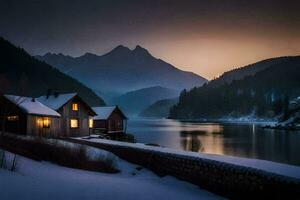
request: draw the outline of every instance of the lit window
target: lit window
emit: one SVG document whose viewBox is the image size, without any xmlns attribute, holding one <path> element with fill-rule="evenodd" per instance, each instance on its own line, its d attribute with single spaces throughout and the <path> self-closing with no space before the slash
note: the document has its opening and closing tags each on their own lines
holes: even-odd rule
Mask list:
<svg viewBox="0 0 300 200">
<path fill-rule="evenodd" d="M 72 119 L 71 118 L 70 123 L 71 128 L 78 128 L 79 126 L 79 124 L 78 119 Z"/>
<path fill-rule="evenodd" d="M 50 128 L 50 118 L 48 117 L 44 117 L 43 120 L 43 128 Z"/>
<path fill-rule="evenodd" d="M 7 119 L 9 121 L 18 121 L 19 120 L 19 116 L 8 116 Z"/>
<path fill-rule="evenodd" d="M 89 128 L 93 128 L 93 119 L 89 119 Z"/>
<path fill-rule="evenodd" d="M 78 111 L 78 104 L 77 103 L 73 103 L 72 106 L 72 110 L 74 111 Z"/>
<path fill-rule="evenodd" d="M 43 119 L 41 118 L 37 118 L 37 123 L 38 127 L 43 127 Z"/>
</svg>

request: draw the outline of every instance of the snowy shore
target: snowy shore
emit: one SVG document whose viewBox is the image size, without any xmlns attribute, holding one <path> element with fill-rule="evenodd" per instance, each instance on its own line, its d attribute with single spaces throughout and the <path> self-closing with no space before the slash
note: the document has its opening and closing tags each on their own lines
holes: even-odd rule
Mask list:
<svg viewBox="0 0 300 200">
<path fill-rule="evenodd" d="M 121 142 L 103 139 L 99 139 L 96 135 L 94 136 L 92 135 L 91 137 L 75 138 L 74 139 L 92 142 L 113 145 L 129 147 L 154 151 L 179 155 L 205 159 L 227 163 L 245 167 L 249 167 L 260 170 L 276 174 L 290 177 L 300 179 L 300 167 L 292 165 L 263 160 L 255 159 L 244 158 L 231 156 L 220 155 L 200 153 L 194 152 L 185 151 L 174 149 L 163 147 L 150 146 L 140 143 L 131 143 Z"/>
<path fill-rule="evenodd" d="M 134 199 L 157 200 L 158 199 L 185 199 L 189 200 L 198 199 L 223 199 L 223 198 L 201 189 L 194 185 L 169 177 L 160 178 L 148 170 L 138 168 L 134 165 L 118 158 L 117 159 L 117 166 L 121 173 L 115 174 L 110 174 L 93 172 L 74 169 L 63 167 L 47 162 L 39 162 L 31 160 L 21 156 L 18 156 L 17 172 L 12 172 L 4 169 L 0 169 L 0 199 L 7 200 L 54 200 L 52 199 L 61 200 L 69 199 L 76 200 L 92 200 L 99 199 L 103 200 Z M 101 150 L 90 149 L 90 152 L 94 155 L 98 153 L 102 155 L 111 153 Z M 8 159 L 12 158 L 12 154 L 8 154 Z"/>
</svg>

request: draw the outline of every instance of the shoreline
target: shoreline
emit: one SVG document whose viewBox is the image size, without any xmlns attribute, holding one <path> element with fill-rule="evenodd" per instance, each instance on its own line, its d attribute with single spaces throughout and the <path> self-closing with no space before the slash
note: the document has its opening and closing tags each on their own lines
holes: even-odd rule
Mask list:
<svg viewBox="0 0 300 200">
<path fill-rule="evenodd" d="M 203 119 L 205 118 L 191 119 L 183 119 L 177 118 L 179 119 L 168 118 L 164 118 L 146 117 L 133 117 L 129 119 L 132 120 L 171 120 L 183 122 L 190 122 L 209 123 L 253 123 L 260 124 L 258 123 L 264 124 L 268 123 L 269 124 L 274 124 L 278 122 L 276 120 L 268 119 L 259 119 L 253 118 L 249 119 L 231 118 L 232 119 L 215 118 L 211 118 Z"/>
<path fill-rule="evenodd" d="M 267 126 L 262 126 L 263 129 L 279 130 L 290 131 L 300 131 L 300 127 L 290 126 L 283 126 L 279 125 L 275 126 L 265 125 Z"/>
</svg>

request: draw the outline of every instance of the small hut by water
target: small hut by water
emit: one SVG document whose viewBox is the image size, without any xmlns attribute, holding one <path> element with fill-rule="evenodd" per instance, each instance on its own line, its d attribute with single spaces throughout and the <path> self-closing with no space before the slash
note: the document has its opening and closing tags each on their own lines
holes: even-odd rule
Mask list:
<svg viewBox="0 0 300 200">
<path fill-rule="evenodd" d="M 93 131 L 91 132 L 95 132 L 97 131 L 105 133 L 126 133 L 127 124 L 127 120 L 128 118 L 126 116 L 118 106 L 106 106 L 102 107 L 93 107 L 93 109 L 97 115 L 93 117 Z"/>
</svg>

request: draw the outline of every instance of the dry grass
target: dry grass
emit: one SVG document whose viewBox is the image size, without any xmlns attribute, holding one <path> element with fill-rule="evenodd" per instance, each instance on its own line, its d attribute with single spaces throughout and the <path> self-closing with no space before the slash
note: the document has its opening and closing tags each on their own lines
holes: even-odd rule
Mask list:
<svg viewBox="0 0 300 200">
<path fill-rule="evenodd" d="M 4 149 L 13 153 L 21 155 L 35 160 L 42 161 L 48 161 L 64 166 L 72 168 L 94 171 L 101 172 L 112 173 L 116 173 L 120 171 L 114 167 L 113 158 L 101 156 L 100 155 L 98 159 L 90 160 L 87 154 L 84 146 L 73 147 L 63 146 L 56 143 L 49 143 L 42 139 L 35 139 L 29 140 L 19 137 L 12 135 L 5 134 L 5 135 L 0 136 L 0 148 Z"/>
</svg>

